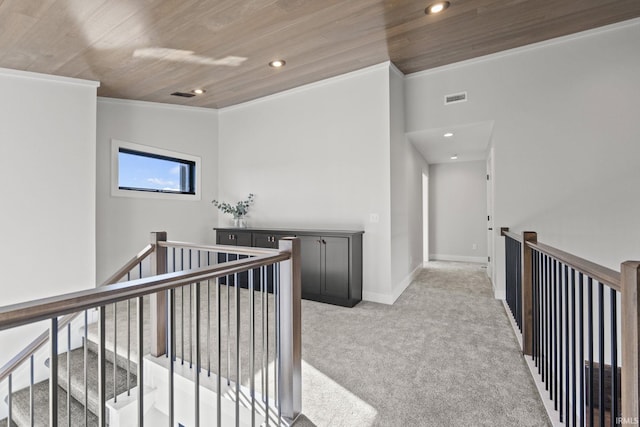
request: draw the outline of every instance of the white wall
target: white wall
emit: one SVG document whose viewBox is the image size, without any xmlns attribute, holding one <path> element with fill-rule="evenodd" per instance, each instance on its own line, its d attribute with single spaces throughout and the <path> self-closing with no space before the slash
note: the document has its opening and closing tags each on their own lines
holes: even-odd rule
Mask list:
<svg viewBox="0 0 640 427">
<path fill-rule="evenodd" d="M 404 91 L 404 76 L 392 65 L 390 70 L 390 116 L 391 206 L 391 272 L 394 301 L 410 283 L 423 261 L 422 175 L 429 172 L 427 162 L 405 136 Z"/>
<path fill-rule="evenodd" d="M 98 103 L 97 138 L 97 276 L 99 284 L 132 257 L 149 242 L 149 233 L 153 231 L 167 231 L 169 240 L 175 240 L 199 243 L 215 243 L 213 229 L 216 224 L 217 212 L 210 201 L 216 197 L 218 185 L 217 164 L 218 110 L 177 106 L 173 105 L 99 98 Z M 200 157 L 202 162 L 202 196 L 200 201 L 118 197 L 112 196 L 110 191 L 111 139 L 116 139 L 192 155 Z"/>
<path fill-rule="evenodd" d="M 412 131 L 495 119 L 492 144 L 495 150 L 495 235 L 497 270 L 496 296 L 504 297 L 504 244 L 497 231 L 501 225 L 516 231 L 537 230 L 540 241 L 616 269 L 623 260 L 640 258 L 640 201 L 633 186 L 639 183 L 640 133 L 640 57 L 637 43 L 640 38 L 640 20 L 636 19 L 600 29 L 407 77 L 407 130 Z M 469 102 L 443 107 L 443 95 L 468 90 Z"/>
<path fill-rule="evenodd" d="M 95 155 L 96 91 L 98 83 L 16 71 L 0 69 L 0 116 L 3 120 L 0 129 L 0 177 L 3 187 L 0 214 L 0 269 L 2 273 L 0 284 L 0 306 L 93 287 L 95 283 Z M 45 328 L 41 324 L 30 328 L 0 332 L 0 367 Z"/>
<path fill-rule="evenodd" d="M 429 237 L 430 259 L 439 260 L 477 262 L 484 263 L 487 259 L 487 236 L 486 161 L 473 161 L 471 162 L 447 163 L 430 165 L 429 186 Z"/>
<path fill-rule="evenodd" d="M 257 195 L 249 215 L 250 226 L 294 228 L 364 229 L 364 272 L 363 295 L 365 299 L 391 303 L 390 231 L 389 64 L 382 64 L 370 68 L 229 108 L 220 111 L 219 158 L 219 198 L 226 201 L 238 201 L 251 192 Z M 369 223 L 370 213 L 379 214 L 379 223 Z M 229 225 L 229 218 L 220 216 L 219 225 Z"/>
</svg>

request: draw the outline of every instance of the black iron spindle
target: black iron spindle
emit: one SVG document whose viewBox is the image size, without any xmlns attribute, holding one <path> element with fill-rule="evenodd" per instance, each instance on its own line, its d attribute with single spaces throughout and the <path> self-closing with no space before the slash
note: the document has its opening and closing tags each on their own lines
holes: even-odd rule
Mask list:
<svg viewBox="0 0 640 427">
<path fill-rule="evenodd" d="M 612 427 L 616 426 L 616 421 L 619 416 L 619 412 L 618 401 L 619 397 L 618 388 L 619 387 L 618 380 L 618 353 L 617 348 L 618 344 L 617 327 L 617 295 L 615 289 L 610 289 L 611 320 L 611 423 Z"/>
<path fill-rule="evenodd" d="M 575 270 L 572 267 L 571 272 L 571 348 L 572 353 L 571 362 L 571 368 L 572 384 L 571 389 L 572 397 L 571 395 L 572 409 L 572 425 L 576 426 L 576 385 L 577 387 L 576 378 L 576 325 L 576 274 Z"/>
<path fill-rule="evenodd" d="M 598 396 L 599 400 L 598 405 L 599 410 L 598 415 L 599 423 L 600 427 L 605 427 L 605 411 L 606 411 L 604 399 L 605 399 L 605 372 L 606 368 L 605 363 L 605 344 L 604 333 L 605 329 L 604 320 L 604 286 L 602 283 L 598 283 L 598 332 L 599 344 L 598 348 L 599 352 L 599 379 Z"/>
<path fill-rule="evenodd" d="M 593 365 L 594 355 L 594 345 L 593 338 L 594 340 L 593 319 L 593 294 L 592 290 L 593 286 L 593 279 L 589 276 L 587 282 L 588 290 L 587 288 L 588 310 L 588 357 L 589 362 L 588 387 L 589 395 L 588 399 L 589 411 L 589 426 L 594 426 L 594 405 L 593 407 L 594 395 L 593 391 L 594 385 L 594 369 Z"/>
<path fill-rule="evenodd" d="M 579 398 L 580 408 L 580 423 L 581 427 L 585 427 L 585 420 L 586 416 L 585 409 L 585 388 L 584 345 L 584 277 L 583 273 L 579 273 L 579 278 L 578 282 L 579 290 L 579 300 L 578 304 L 579 308 L 579 319 L 578 323 L 579 327 L 579 359 L 580 366 L 578 367 L 580 371 L 580 394 Z"/>
<path fill-rule="evenodd" d="M 558 350 L 557 339 L 558 337 L 557 328 L 557 262 L 554 258 L 552 261 L 552 278 L 551 301 L 552 308 L 551 309 L 551 320 L 552 338 L 551 345 L 552 361 L 551 365 L 552 373 L 552 384 L 550 384 L 550 388 L 551 398 L 554 403 L 554 410 L 558 409 L 557 389 L 558 385 L 558 371 L 557 362 Z"/>
</svg>

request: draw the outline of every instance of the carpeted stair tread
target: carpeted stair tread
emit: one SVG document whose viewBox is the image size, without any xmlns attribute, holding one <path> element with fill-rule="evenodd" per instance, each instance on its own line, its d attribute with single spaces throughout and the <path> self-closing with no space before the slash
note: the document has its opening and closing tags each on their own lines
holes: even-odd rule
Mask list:
<svg viewBox="0 0 640 427">
<path fill-rule="evenodd" d="M 84 351 L 82 347 L 71 351 L 71 395 L 84 405 Z M 87 397 L 89 410 L 94 413 L 98 413 L 98 355 L 92 351 L 87 351 L 88 390 Z M 114 395 L 114 391 L 113 364 L 109 361 L 105 361 L 105 375 L 106 379 L 105 388 L 107 400 L 112 399 Z M 58 381 L 60 386 L 67 390 L 67 353 L 59 354 L 58 365 Z M 116 368 L 116 392 L 119 394 L 127 391 L 127 371 L 118 365 Z M 129 376 L 130 380 L 130 387 L 134 388 L 137 384 L 137 378 L 133 369 L 132 369 Z"/>
<path fill-rule="evenodd" d="M 34 392 L 34 426 L 40 427 L 49 426 L 49 381 L 45 380 L 33 386 Z M 29 406 L 30 400 L 29 389 L 28 387 L 12 393 L 12 419 L 17 427 L 30 426 L 30 415 Z M 58 387 L 58 425 L 67 425 L 67 396 L 66 392 L 62 387 Z M 84 411 L 84 406 L 72 397 L 71 400 L 71 414 L 73 426 L 85 426 Z M 93 413 L 88 412 L 88 426 L 94 426 L 98 424 L 98 419 Z"/>
</svg>

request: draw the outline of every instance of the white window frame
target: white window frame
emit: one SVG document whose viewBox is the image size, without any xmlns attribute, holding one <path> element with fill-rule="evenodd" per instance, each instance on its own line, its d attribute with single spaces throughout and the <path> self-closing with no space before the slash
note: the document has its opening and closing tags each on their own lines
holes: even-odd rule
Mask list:
<svg viewBox="0 0 640 427">
<path fill-rule="evenodd" d="M 143 198 L 152 199 L 180 200 L 197 201 L 201 200 L 201 158 L 197 156 L 154 147 L 115 139 L 111 139 L 111 195 L 115 197 Z M 158 192 L 120 189 L 118 180 L 119 176 L 119 156 L 120 148 L 123 148 L 140 152 L 169 157 L 192 162 L 195 164 L 194 178 L 195 190 L 195 194 L 182 194 L 166 192 Z"/>
</svg>

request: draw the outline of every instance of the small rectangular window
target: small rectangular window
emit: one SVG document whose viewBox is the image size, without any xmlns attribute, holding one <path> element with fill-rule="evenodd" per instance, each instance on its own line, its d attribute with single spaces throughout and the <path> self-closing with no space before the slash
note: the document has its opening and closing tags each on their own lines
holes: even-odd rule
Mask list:
<svg viewBox="0 0 640 427">
<path fill-rule="evenodd" d="M 195 194 L 195 162 L 166 156 L 133 150 L 120 147 L 118 155 L 118 188 L 122 190 L 146 191 L 155 192 L 185 194 Z"/>
<path fill-rule="evenodd" d="M 127 142 L 112 140 L 112 195 L 130 197 L 181 198 L 199 200 L 199 178 L 200 158 L 189 155 Z"/>
</svg>

